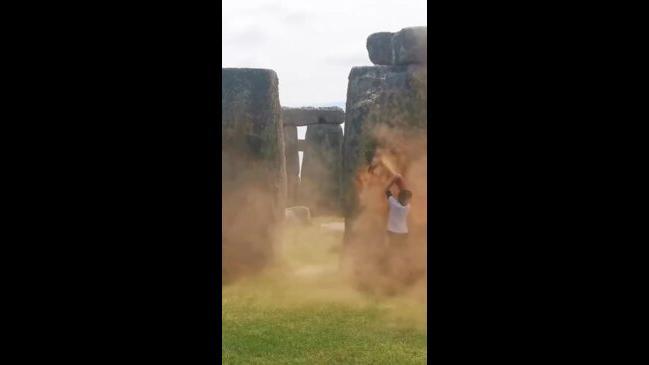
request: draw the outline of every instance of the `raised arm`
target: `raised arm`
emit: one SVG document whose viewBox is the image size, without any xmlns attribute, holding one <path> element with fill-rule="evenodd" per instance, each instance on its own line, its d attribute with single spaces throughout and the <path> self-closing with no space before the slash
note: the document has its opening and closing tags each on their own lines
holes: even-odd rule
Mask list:
<svg viewBox="0 0 649 365">
<path fill-rule="evenodd" d="M 401 180 L 401 176 L 397 174 L 392 178 L 387 186 L 386 185 L 385 191 L 386 197 L 388 197 L 389 198 L 392 194 L 390 189 L 400 178 Z"/>
<path fill-rule="evenodd" d="M 381 163 L 379 158 L 376 156 L 375 155 L 372 159 L 368 168 L 368 172 L 372 173 L 379 165 Z"/>
</svg>

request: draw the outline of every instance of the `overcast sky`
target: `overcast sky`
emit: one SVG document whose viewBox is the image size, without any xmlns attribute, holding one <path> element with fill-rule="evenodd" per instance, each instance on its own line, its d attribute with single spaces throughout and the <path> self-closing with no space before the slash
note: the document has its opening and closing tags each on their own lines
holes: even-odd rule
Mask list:
<svg viewBox="0 0 649 365">
<path fill-rule="evenodd" d="M 316 106 L 345 101 L 348 75 L 353 66 L 371 65 L 366 50 L 366 39 L 371 33 L 383 31 L 397 31 L 405 27 L 427 25 L 426 0 L 223 0 L 223 36 L 222 67 L 245 67 L 274 69 L 278 75 L 281 106 Z"/>
</svg>

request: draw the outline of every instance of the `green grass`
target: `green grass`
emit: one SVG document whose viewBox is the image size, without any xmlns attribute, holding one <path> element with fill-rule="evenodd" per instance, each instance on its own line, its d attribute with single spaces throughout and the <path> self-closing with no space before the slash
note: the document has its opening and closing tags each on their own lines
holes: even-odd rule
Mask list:
<svg viewBox="0 0 649 365">
<path fill-rule="evenodd" d="M 356 291 L 338 269 L 341 233 L 321 232 L 319 223 L 335 219 L 318 219 L 312 228 L 291 228 L 284 231 L 277 265 L 260 275 L 223 287 L 222 334 L 222 364 L 425 364 L 426 358 L 425 303 L 412 297 L 388 298 L 370 297 Z"/>
</svg>

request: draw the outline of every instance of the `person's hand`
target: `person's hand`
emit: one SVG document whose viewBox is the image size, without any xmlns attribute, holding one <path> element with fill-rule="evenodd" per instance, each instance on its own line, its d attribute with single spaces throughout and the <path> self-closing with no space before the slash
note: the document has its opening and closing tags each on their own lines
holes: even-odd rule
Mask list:
<svg viewBox="0 0 649 365">
<path fill-rule="evenodd" d="M 396 174 L 395 179 L 394 177 L 393 183 L 397 185 L 400 190 L 404 189 L 405 187 L 405 182 L 403 178 L 400 174 Z"/>
</svg>

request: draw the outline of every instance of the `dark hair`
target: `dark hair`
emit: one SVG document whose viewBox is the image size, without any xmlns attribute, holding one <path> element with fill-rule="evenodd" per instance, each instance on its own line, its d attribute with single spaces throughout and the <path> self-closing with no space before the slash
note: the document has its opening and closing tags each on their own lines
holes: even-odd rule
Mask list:
<svg viewBox="0 0 649 365">
<path fill-rule="evenodd" d="M 412 192 L 404 189 L 405 190 L 401 190 L 399 193 L 398 199 L 401 201 L 406 201 L 410 200 L 412 196 Z"/>
</svg>

